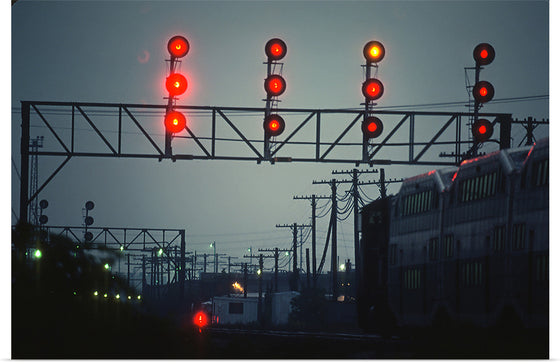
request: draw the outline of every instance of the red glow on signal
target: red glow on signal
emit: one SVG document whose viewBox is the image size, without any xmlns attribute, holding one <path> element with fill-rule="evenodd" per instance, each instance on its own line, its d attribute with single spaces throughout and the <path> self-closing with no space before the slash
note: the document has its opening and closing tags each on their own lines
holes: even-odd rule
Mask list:
<svg viewBox="0 0 560 364">
<path fill-rule="evenodd" d="M 370 100 L 374 100 L 378 99 L 382 96 L 384 91 L 384 87 L 380 80 L 374 79 L 368 79 L 363 83 L 362 88 L 362 92 L 366 99 Z"/>
<path fill-rule="evenodd" d="M 489 55 L 487 50 L 485 49 L 483 49 L 480 53 L 480 57 L 484 59 L 486 59 L 488 56 Z"/>
<path fill-rule="evenodd" d="M 167 77 L 166 82 L 166 88 L 171 96 L 175 96 L 183 94 L 187 89 L 188 84 L 186 78 L 182 74 L 176 73 L 172 73 Z"/>
<path fill-rule="evenodd" d="M 265 81 L 265 89 L 267 93 L 268 94 L 272 96 L 278 96 L 282 94 L 285 90 L 286 84 L 285 80 L 279 75 L 270 75 Z"/>
<path fill-rule="evenodd" d="M 488 93 L 488 91 L 486 87 L 481 87 L 479 90 L 479 94 L 482 96 L 486 96 Z"/>
<path fill-rule="evenodd" d="M 185 129 L 186 125 L 186 117 L 182 113 L 175 111 L 171 111 L 165 116 L 165 120 L 164 122 L 166 130 L 171 133 L 176 133 L 180 132 Z"/>
<path fill-rule="evenodd" d="M 276 120 L 271 120 L 269 124 L 269 129 L 273 131 L 277 131 L 279 129 L 280 125 L 278 121 Z"/>
<path fill-rule="evenodd" d="M 194 324 L 200 328 L 207 326 L 208 322 L 208 318 L 207 314 L 203 311 L 199 311 L 195 313 L 193 320 Z"/>
<path fill-rule="evenodd" d="M 168 43 L 168 50 L 172 57 L 180 58 L 185 56 L 188 52 L 190 48 L 189 44 L 186 38 L 178 35 L 171 38 Z"/>
<path fill-rule="evenodd" d="M 369 139 L 378 137 L 382 134 L 383 130 L 383 125 L 382 121 L 378 118 L 373 116 L 368 116 L 362 123 L 362 131 L 365 137 Z"/>
<path fill-rule="evenodd" d="M 275 114 L 271 114 L 265 118 L 263 123 L 263 127 L 267 136 L 278 136 L 284 131 L 285 127 L 285 122 L 281 116 Z"/>
<path fill-rule="evenodd" d="M 481 125 L 478 130 L 479 133 L 481 134 L 485 134 L 487 131 L 487 129 L 485 125 Z"/>
<path fill-rule="evenodd" d="M 286 43 L 282 40 L 278 38 L 273 38 L 266 43 L 265 48 L 265 52 L 269 60 L 280 60 L 285 56 L 287 52 L 287 48 Z"/>
</svg>

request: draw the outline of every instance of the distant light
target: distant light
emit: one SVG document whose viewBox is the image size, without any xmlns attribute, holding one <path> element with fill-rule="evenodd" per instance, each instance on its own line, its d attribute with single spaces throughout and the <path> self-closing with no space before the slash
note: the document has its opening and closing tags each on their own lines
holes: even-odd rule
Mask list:
<svg viewBox="0 0 560 364">
<path fill-rule="evenodd" d="M 289 251 L 286 251 L 285 254 L 287 256 L 291 255 L 290 254 Z"/>
<path fill-rule="evenodd" d="M 210 247 L 214 247 L 214 243 L 210 243 Z"/>
<path fill-rule="evenodd" d="M 93 295 L 96 296 L 98 296 L 98 291 L 94 291 Z"/>
<path fill-rule="evenodd" d="M 118 300 L 120 299 L 120 294 L 118 294 L 114 297 Z"/>
<path fill-rule="evenodd" d="M 127 300 L 131 300 L 131 296 L 126 297 L 129 299 Z"/>
<path fill-rule="evenodd" d="M 340 264 L 340 266 L 339 267 L 341 271 L 344 271 L 345 269 L 345 264 Z"/>
<path fill-rule="evenodd" d="M 77 295 L 77 292 L 75 291 L 74 290 L 73 295 Z"/>
<path fill-rule="evenodd" d="M 141 300 L 141 295 L 138 295 L 137 298 L 139 300 Z"/>
<path fill-rule="evenodd" d="M 124 251 L 124 246 L 121 246 L 120 249 L 120 251 Z"/>
<path fill-rule="evenodd" d="M 103 298 L 107 298 L 108 296 L 108 295 L 106 292 L 103 296 L 105 297 Z"/>
<path fill-rule="evenodd" d="M 262 272 L 261 269 L 258 269 L 257 271 L 257 275 L 261 275 Z"/>
<path fill-rule="evenodd" d="M 111 268 L 109 264 L 107 262 L 104 266 L 105 269 L 108 270 Z"/>
<path fill-rule="evenodd" d="M 163 250 L 164 249 L 160 248 L 157 254 L 159 255 L 157 256 L 162 256 L 163 254 Z"/>
<path fill-rule="evenodd" d="M 41 250 L 37 249 L 34 254 L 34 256 L 36 259 L 40 259 L 42 257 L 42 253 Z"/>
</svg>

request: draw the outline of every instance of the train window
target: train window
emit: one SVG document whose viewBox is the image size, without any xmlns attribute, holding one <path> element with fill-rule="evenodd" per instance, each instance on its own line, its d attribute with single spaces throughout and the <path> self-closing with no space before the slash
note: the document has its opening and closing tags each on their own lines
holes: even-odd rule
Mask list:
<svg viewBox="0 0 560 364">
<path fill-rule="evenodd" d="M 420 269 L 416 268 L 414 269 L 407 269 L 404 273 L 404 284 L 407 289 L 417 289 L 420 287 L 421 277 L 421 273 Z"/>
<path fill-rule="evenodd" d="M 505 226 L 498 226 L 494 228 L 493 241 L 493 247 L 494 251 L 504 251 L 505 247 Z"/>
<path fill-rule="evenodd" d="M 548 158 L 540 161 L 533 164 L 532 171 L 532 186 L 539 186 L 548 185 Z"/>
<path fill-rule="evenodd" d="M 467 287 L 471 287 L 480 286 L 483 280 L 483 276 L 482 263 L 478 262 L 466 262 L 468 263 L 463 263 L 462 270 L 463 285 Z"/>
<path fill-rule="evenodd" d="M 397 245 L 395 244 L 391 244 L 389 248 L 389 257 L 390 263 L 391 265 L 395 265 L 397 261 Z"/>
<path fill-rule="evenodd" d="M 524 223 L 520 223 L 518 224 L 514 224 L 513 229 L 512 245 L 512 249 L 516 250 L 525 248 L 525 225 Z"/>
<path fill-rule="evenodd" d="M 402 201 L 402 216 L 405 216 L 425 212 L 433 209 L 437 207 L 437 194 L 430 190 L 425 191 L 405 196 Z"/>
<path fill-rule="evenodd" d="M 430 260 L 437 260 L 438 258 L 438 238 L 431 238 L 429 242 L 429 256 Z"/>
<path fill-rule="evenodd" d="M 449 258 L 453 256 L 453 235 L 447 235 L 444 237 L 444 241 L 445 257 L 448 258 Z"/>
<path fill-rule="evenodd" d="M 466 202 L 480 199 L 495 195 L 497 183 L 498 175 L 496 171 L 494 172 L 472 178 L 462 181 L 459 187 L 459 193 L 460 195 L 459 200 L 462 202 Z"/>
</svg>

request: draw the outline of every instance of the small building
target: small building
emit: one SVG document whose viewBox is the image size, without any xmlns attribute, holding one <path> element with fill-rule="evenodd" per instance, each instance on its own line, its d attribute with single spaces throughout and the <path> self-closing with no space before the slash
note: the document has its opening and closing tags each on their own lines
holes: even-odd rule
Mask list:
<svg viewBox="0 0 560 364">
<path fill-rule="evenodd" d="M 212 324 L 246 324 L 258 321 L 258 296 L 248 295 L 248 297 L 236 296 L 223 296 L 213 297 L 212 304 Z"/>
</svg>

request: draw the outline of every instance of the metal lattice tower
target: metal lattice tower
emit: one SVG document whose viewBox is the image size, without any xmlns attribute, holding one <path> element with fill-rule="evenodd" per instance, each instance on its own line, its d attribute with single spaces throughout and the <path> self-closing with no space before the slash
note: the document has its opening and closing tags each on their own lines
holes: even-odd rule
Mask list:
<svg viewBox="0 0 560 364">
<path fill-rule="evenodd" d="M 30 187 L 30 195 L 33 196 L 37 192 L 38 188 L 38 155 L 33 153 L 37 153 L 39 148 L 43 148 L 43 136 L 38 136 L 37 138 L 30 140 L 29 145 L 32 154 L 30 163 L 31 179 L 29 189 Z M 30 222 L 35 225 L 39 225 L 39 212 L 38 199 L 36 198 L 30 202 L 29 207 L 29 216 L 31 217 Z"/>
</svg>

